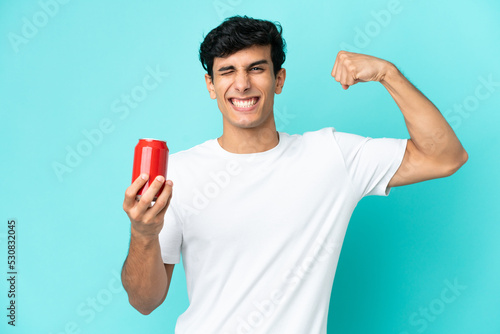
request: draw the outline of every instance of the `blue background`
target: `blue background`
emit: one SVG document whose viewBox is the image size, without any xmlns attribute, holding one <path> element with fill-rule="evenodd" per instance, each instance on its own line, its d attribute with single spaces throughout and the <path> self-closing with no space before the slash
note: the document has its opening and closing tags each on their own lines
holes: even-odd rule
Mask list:
<svg viewBox="0 0 500 334">
<path fill-rule="evenodd" d="M 131 180 L 133 149 L 139 137 L 166 139 L 172 154 L 222 134 L 221 117 L 215 102 L 208 97 L 197 50 L 204 36 L 226 17 L 238 14 L 278 21 L 283 25 L 288 50 L 286 63 L 287 77 L 283 93 L 276 98 L 275 108 L 278 129 L 292 134 L 333 126 L 340 131 L 375 137 L 408 138 L 402 115 L 386 90 L 377 83 L 358 84 L 345 92 L 330 75 L 337 52 L 342 48 L 390 60 L 437 105 L 453 127 L 470 156 L 466 165 L 451 177 L 393 189 L 389 198 L 371 197 L 361 200 L 349 225 L 333 287 L 327 333 L 500 333 L 500 214 L 498 194 L 500 75 L 500 2 L 492 0 L 471 2 L 441 1 L 264 1 L 260 0 L 174 1 L 12 1 L 0 0 L 0 108 L 2 129 L 0 133 L 1 217 L 1 333 L 173 333 L 176 319 L 188 306 L 183 265 L 177 265 L 166 302 L 146 318 L 131 307 L 117 277 L 128 250 L 130 221 L 122 210 L 123 193 Z M 17 219 L 17 327 L 7 326 L 7 220 Z M 459 284 L 461 289 L 446 294 L 455 300 L 444 303 L 442 295 L 448 284 Z M 157 81 L 148 81 L 150 90 L 141 87 L 150 70 L 162 72 Z M 134 107 L 127 107 L 122 98 L 133 93 L 140 99 Z M 66 161 L 72 149 L 86 153 L 77 159 Z M 85 133 L 94 133 L 94 144 L 87 139 Z M 68 168 L 57 173 L 55 166 Z"/>
</svg>

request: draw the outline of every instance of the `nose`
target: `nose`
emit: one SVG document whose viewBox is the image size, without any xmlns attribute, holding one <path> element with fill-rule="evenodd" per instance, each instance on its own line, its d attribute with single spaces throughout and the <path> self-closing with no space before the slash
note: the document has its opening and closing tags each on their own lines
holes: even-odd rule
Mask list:
<svg viewBox="0 0 500 334">
<path fill-rule="evenodd" d="M 249 87 L 251 86 L 248 74 L 245 72 L 240 72 L 236 74 L 235 79 L 234 85 L 235 89 L 239 92 L 244 92 L 251 88 Z"/>
</svg>

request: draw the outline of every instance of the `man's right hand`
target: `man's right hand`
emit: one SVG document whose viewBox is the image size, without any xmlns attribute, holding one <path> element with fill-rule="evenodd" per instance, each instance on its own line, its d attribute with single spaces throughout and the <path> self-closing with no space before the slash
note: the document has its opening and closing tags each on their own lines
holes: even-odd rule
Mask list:
<svg viewBox="0 0 500 334">
<path fill-rule="evenodd" d="M 147 190 L 141 197 L 139 201 L 136 201 L 136 196 L 141 187 L 146 183 L 149 177 L 147 174 L 142 174 L 128 187 L 125 193 L 125 198 L 123 204 L 123 208 L 131 221 L 132 235 L 144 238 L 151 239 L 156 238 L 159 234 L 163 226 L 165 214 L 171 200 L 173 183 L 169 180 L 165 181 L 164 176 L 159 176 L 152 182 Z M 152 208 L 150 205 L 156 195 L 165 182 L 165 186 Z"/>
</svg>

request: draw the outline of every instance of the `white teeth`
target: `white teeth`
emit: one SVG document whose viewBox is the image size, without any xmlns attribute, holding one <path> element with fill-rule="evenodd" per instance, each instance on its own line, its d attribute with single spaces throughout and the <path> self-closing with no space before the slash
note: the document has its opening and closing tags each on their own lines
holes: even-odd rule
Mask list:
<svg viewBox="0 0 500 334">
<path fill-rule="evenodd" d="M 257 98 L 254 98 L 246 100 L 241 100 L 231 99 L 231 103 L 237 107 L 242 108 L 247 108 L 252 106 L 255 105 L 258 99 Z"/>
</svg>

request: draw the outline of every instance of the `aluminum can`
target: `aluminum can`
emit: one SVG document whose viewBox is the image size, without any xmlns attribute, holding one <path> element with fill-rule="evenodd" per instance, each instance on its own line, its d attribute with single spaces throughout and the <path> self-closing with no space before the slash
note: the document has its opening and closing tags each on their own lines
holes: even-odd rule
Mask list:
<svg viewBox="0 0 500 334">
<path fill-rule="evenodd" d="M 137 201 L 145 192 L 158 175 L 163 175 L 166 180 L 168 160 L 169 151 L 166 142 L 164 141 L 153 139 L 145 138 L 143 139 L 139 139 L 139 141 L 135 148 L 134 155 L 132 182 L 138 178 L 141 174 L 145 173 L 149 174 L 149 178 L 147 182 L 138 192 L 136 197 Z M 163 185 L 157 194 L 155 195 L 154 200 L 155 201 L 165 186 Z"/>
</svg>

